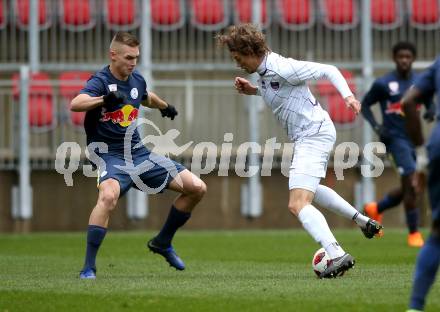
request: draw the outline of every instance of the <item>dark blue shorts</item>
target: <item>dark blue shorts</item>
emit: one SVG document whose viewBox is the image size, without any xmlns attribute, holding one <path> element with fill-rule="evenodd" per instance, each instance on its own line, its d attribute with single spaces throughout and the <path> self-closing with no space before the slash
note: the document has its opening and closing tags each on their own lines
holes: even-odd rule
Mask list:
<svg viewBox="0 0 440 312">
<path fill-rule="evenodd" d="M 394 163 L 397 169 L 398 173 L 402 176 L 406 176 L 412 174 L 416 169 L 416 154 L 414 145 L 408 140 L 403 138 L 395 137 L 387 142 L 386 146 L 387 152 L 391 154 Z"/>
<path fill-rule="evenodd" d="M 149 194 L 156 194 L 164 191 L 177 174 L 186 169 L 184 166 L 166 157 L 153 153 L 144 147 L 131 150 L 131 155 L 126 155 L 122 152 L 113 152 L 98 154 L 98 156 L 102 158 L 103 162 L 98 165 L 98 185 L 104 181 L 111 178 L 119 181 L 120 187 L 120 197 L 124 195 L 132 186 Z"/>
</svg>

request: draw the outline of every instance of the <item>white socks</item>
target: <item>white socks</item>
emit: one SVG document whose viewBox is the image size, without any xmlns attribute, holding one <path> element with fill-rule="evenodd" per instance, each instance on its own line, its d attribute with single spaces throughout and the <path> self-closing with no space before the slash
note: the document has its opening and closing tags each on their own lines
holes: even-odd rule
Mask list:
<svg viewBox="0 0 440 312">
<path fill-rule="evenodd" d="M 311 205 L 305 205 L 301 210 L 298 215 L 300 221 L 305 229 L 313 238 L 317 242 L 326 250 L 332 260 L 333 259 L 342 256 L 345 254 L 344 250 L 340 247 L 332 233 L 325 219 L 321 212 Z"/>
<path fill-rule="evenodd" d="M 313 202 L 325 208 L 342 216 L 355 221 L 357 225 L 361 227 L 365 227 L 369 219 L 369 218 L 359 212 L 332 189 L 327 187 L 323 185 L 318 185 Z"/>
</svg>

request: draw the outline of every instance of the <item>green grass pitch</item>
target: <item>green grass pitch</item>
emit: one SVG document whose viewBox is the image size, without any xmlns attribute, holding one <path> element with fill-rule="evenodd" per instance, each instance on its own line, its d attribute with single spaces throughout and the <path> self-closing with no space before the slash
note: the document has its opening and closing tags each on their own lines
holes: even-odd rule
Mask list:
<svg viewBox="0 0 440 312">
<path fill-rule="evenodd" d="M 94 281 L 82 281 L 77 278 L 82 265 L 85 245 L 85 233 L 66 233 L 17 235 L 0 234 L 0 312 L 31 311 L 257 311 L 405 311 L 408 299 L 417 250 L 405 246 L 406 236 L 404 230 L 386 230 L 384 238 L 366 240 L 359 230 L 336 230 L 336 236 L 346 250 L 356 258 L 356 266 L 343 277 L 330 280 L 317 280 L 311 268 L 311 257 L 318 247 L 303 230 L 281 231 L 180 231 L 173 244 L 188 267 L 183 273 L 173 270 L 157 255 L 147 252 L 144 244 L 154 233 L 130 232 L 109 232 L 101 248 L 98 258 L 98 279 Z M 427 311 L 440 311 L 440 288 L 438 280 L 429 297 Z"/>
</svg>

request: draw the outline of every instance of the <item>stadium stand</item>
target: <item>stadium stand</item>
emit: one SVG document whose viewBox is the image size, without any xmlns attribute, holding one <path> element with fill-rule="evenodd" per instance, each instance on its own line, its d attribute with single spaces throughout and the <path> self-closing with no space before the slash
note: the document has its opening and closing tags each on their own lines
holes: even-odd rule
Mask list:
<svg viewBox="0 0 440 312">
<path fill-rule="evenodd" d="M 67 106 L 74 92 L 78 91 L 87 76 L 66 72 L 67 69 L 98 70 L 107 60 L 107 47 L 115 30 L 131 30 L 139 37 L 143 0 L 38 0 L 39 25 L 43 31 L 39 35 L 39 70 L 56 78 L 44 93 L 51 94 L 37 99 L 36 90 L 32 91 L 32 128 L 48 130 L 58 124 L 54 132 L 67 136 L 82 136 L 80 132 L 74 131 L 82 128 L 84 113 L 71 113 Z M 193 80 L 219 80 L 223 84 L 236 68 L 227 54 L 215 47 L 213 31 L 221 30 L 232 23 L 251 21 L 252 13 L 251 0 L 151 0 L 151 12 L 152 68 L 155 79 L 155 86 L 160 85 L 162 94 L 173 94 L 178 90 L 180 98 L 194 98 L 194 102 L 209 102 L 208 113 L 216 109 L 216 101 L 222 101 L 225 95 L 235 100 L 234 90 L 227 89 L 204 98 L 205 93 L 198 94 Z M 272 50 L 293 58 L 333 64 L 359 74 L 362 58 L 360 26 L 361 9 L 359 0 L 261 0 L 263 25 Z M 440 33 L 435 31 L 440 18 L 439 10 L 440 0 L 371 0 L 372 25 L 375 29 L 372 33 L 374 70 L 384 70 L 389 62 L 390 47 L 399 40 L 413 40 L 419 49 L 418 61 L 423 64 L 432 60 L 440 49 Z M 29 63 L 30 57 L 28 29 L 30 0 L 0 0 L 0 41 L 9 43 L 0 50 L 0 61 L 6 82 L 11 83 L 9 77 L 23 64 Z M 318 84 L 323 105 L 327 105 L 332 118 L 339 124 L 351 124 L 355 117 L 348 112 L 334 89 Z M 4 89 L 6 101 L 18 100 L 17 85 L 13 91 L 5 85 Z M 221 122 L 209 139 L 215 141 L 228 129 Z M 360 131 L 346 131 L 346 138 L 338 132 L 338 137 L 348 140 L 360 137 Z M 262 127 L 262 136 L 267 136 L 277 130 Z M 179 87 L 172 91 L 167 81 L 169 76 Z M 204 125 L 200 125 L 201 141 L 208 132 Z M 182 129 L 188 129 L 194 126 L 182 119 Z M 193 140 L 193 135 L 183 132 L 186 140 Z M 163 123 L 160 117 L 154 122 Z M 212 91 L 220 88 L 216 84 Z M 354 82 L 349 85 L 354 89 Z M 183 104 L 182 111 L 187 110 Z M 200 103 L 194 103 L 197 108 Z"/>
<path fill-rule="evenodd" d="M 0 0 L 0 29 L 5 27 L 7 23 L 7 11 L 8 13 L 6 6 L 6 1 L 2 0 Z"/>
<path fill-rule="evenodd" d="M 357 26 L 359 22 L 359 13 L 358 2 L 355 0 L 320 0 L 320 5 L 321 13 L 323 17 L 323 21 L 325 25 L 329 28 L 336 30 L 347 30 L 353 28 Z"/>
<path fill-rule="evenodd" d="M 277 13 L 280 17 L 280 22 L 283 27 L 287 29 L 294 30 L 303 30 L 309 28 L 314 24 L 316 15 L 314 11 L 315 10 L 314 6 L 313 1 L 309 0 L 276 0 L 276 7 Z"/>
<path fill-rule="evenodd" d="M 234 0 L 234 23 L 252 23 L 252 6 L 253 0 Z M 262 28 L 266 28 L 270 25 L 271 19 L 270 9 L 268 5 L 268 1 L 265 0 L 261 0 L 261 14 Z"/>
<path fill-rule="evenodd" d="M 229 24 L 229 14 L 228 2 L 225 0 L 192 0 L 191 3 L 191 12 L 190 10 L 192 24 L 199 29 L 209 31 L 213 31 L 218 30 L 224 27 Z"/>
<path fill-rule="evenodd" d="M 152 27 L 157 30 L 168 31 L 174 30 L 182 27 L 185 22 L 185 18 L 184 5 L 183 0 L 151 0 L 152 23 Z"/>
<path fill-rule="evenodd" d="M 62 26 L 67 29 L 71 31 L 82 31 L 93 28 L 96 23 L 96 6 L 94 0 L 61 0 L 60 3 L 60 21 Z"/>
<path fill-rule="evenodd" d="M 139 27 L 140 23 L 140 6 L 138 0 L 106 0 L 104 6 L 104 17 L 106 25 L 109 29 L 118 30 L 130 30 Z"/>
<path fill-rule="evenodd" d="M 29 115 L 29 123 L 31 128 L 34 132 L 47 131 L 52 129 L 57 125 L 56 116 L 56 110 L 54 104 L 54 91 L 48 74 L 43 72 L 38 72 L 30 75 L 30 83 L 28 99 Z M 19 74 L 15 73 L 12 77 L 13 85 L 13 95 L 15 100 L 18 101 L 20 94 L 20 89 Z"/>
<path fill-rule="evenodd" d="M 14 6 L 13 7 L 15 14 L 15 21 L 17 26 L 21 29 L 27 30 L 29 27 L 30 17 L 29 12 L 30 0 L 17 0 L 13 2 Z M 40 30 L 48 29 L 52 24 L 52 9 L 51 11 L 52 6 L 45 0 L 38 0 L 38 8 L 39 24 Z"/>
<path fill-rule="evenodd" d="M 60 94 L 63 104 L 63 106 L 66 110 L 68 116 L 69 116 L 68 120 L 71 125 L 77 130 L 83 130 L 83 125 L 85 116 L 85 112 L 74 112 L 70 111 L 70 104 L 71 100 L 75 97 L 82 88 L 87 80 L 89 79 L 92 73 L 83 71 L 68 71 L 66 72 L 62 72 L 59 77 L 60 87 Z"/>
<path fill-rule="evenodd" d="M 440 25 L 440 5 L 439 0 L 408 0 L 408 12 L 410 20 L 411 25 L 414 27 L 426 30 L 437 29 Z"/>
<path fill-rule="evenodd" d="M 374 28 L 382 30 L 388 30 L 393 29 L 402 25 L 402 2 L 398 0 L 371 0 L 371 17 L 372 23 Z"/>
</svg>

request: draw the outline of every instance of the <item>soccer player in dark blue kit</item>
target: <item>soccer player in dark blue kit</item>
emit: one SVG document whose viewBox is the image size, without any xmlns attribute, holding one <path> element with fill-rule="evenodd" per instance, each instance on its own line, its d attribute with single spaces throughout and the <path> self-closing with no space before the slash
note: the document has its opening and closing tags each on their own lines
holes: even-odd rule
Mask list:
<svg viewBox="0 0 440 312">
<path fill-rule="evenodd" d="M 416 171 L 416 160 L 415 149 L 406 132 L 403 114 L 401 108 L 401 98 L 414 82 L 417 76 L 412 70 L 412 64 L 416 56 L 416 49 L 413 44 L 406 42 L 399 42 L 392 48 L 393 58 L 396 66 L 395 70 L 376 80 L 362 101 L 362 114 L 370 124 L 381 140 L 386 146 L 387 150 L 391 155 L 401 177 L 401 185 L 387 194 L 383 199 L 378 202 L 367 203 L 364 208 L 366 215 L 382 224 L 382 212 L 398 205 L 403 201 L 406 215 L 406 219 L 409 232 L 407 242 L 410 247 L 422 247 L 424 242 L 422 236 L 418 229 L 418 223 L 417 190 L 412 182 L 419 176 Z M 380 125 L 373 115 L 370 107 L 379 102 L 383 121 Z"/>
<path fill-rule="evenodd" d="M 409 307 L 411 311 L 423 311 L 425 304 L 425 300 L 429 290 L 433 283 L 440 264 L 440 124 L 439 120 L 440 90 L 440 57 L 438 57 L 434 63 L 418 77 L 414 84 L 414 87 L 409 90 L 402 101 L 403 109 L 405 113 L 406 125 L 409 134 L 412 141 L 417 147 L 417 154 L 423 155 L 425 152 L 424 141 L 422 133 L 420 118 L 417 111 L 417 102 L 422 98 L 437 95 L 437 107 L 436 124 L 432 132 L 426 148 L 428 152 L 428 188 L 430 203 L 432 210 L 432 226 L 430 235 L 425 244 L 419 253 L 415 269 L 412 292 Z"/>
<path fill-rule="evenodd" d="M 80 92 L 71 102 L 71 111 L 87 111 L 84 124 L 86 132 L 88 147 L 93 143 L 106 144 L 108 151 L 97 150 L 96 155 L 101 159 L 98 164 L 98 187 L 99 193 L 97 203 L 90 215 L 88 229 L 86 254 L 84 266 L 80 274 L 81 279 L 96 279 L 96 266 L 95 261 L 98 250 L 106 234 L 110 215 L 120 197 L 126 193 L 132 186 L 155 193 L 167 188 L 180 193 L 174 202 L 164 225 L 159 234 L 149 241 L 147 245 L 152 252 L 160 254 L 173 267 L 181 271 L 186 267 L 172 247 L 171 242 L 175 233 L 190 217 L 192 210 L 206 192 L 206 185 L 196 176 L 179 164 L 167 158 L 150 152 L 141 142 L 136 126 L 138 111 L 140 105 L 159 109 L 163 117 L 174 119 L 177 114 L 177 110 L 152 92 L 148 92 L 145 80 L 135 68 L 139 55 L 139 41 L 130 33 L 118 32 L 111 42 L 109 54 L 111 63 L 93 75 Z M 130 165 L 136 168 L 138 179 L 133 179 L 132 172 L 127 169 Z M 131 139 L 127 143 L 126 133 L 134 129 Z M 131 157 L 127 157 L 127 152 L 131 153 Z"/>
</svg>

